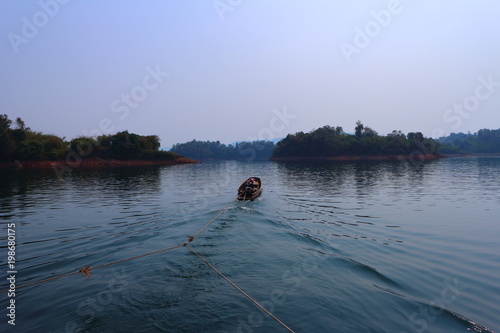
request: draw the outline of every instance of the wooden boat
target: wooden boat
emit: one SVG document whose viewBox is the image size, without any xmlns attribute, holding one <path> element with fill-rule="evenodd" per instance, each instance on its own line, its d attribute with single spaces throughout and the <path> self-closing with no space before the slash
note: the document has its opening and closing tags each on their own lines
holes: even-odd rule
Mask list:
<svg viewBox="0 0 500 333">
<path fill-rule="evenodd" d="M 262 189 L 261 182 L 260 178 L 256 177 L 250 177 L 242 183 L 238 189 L 238 195 L 237 199 L 240 200 L 253 200 L 258 197 L 261 193 Z"/>
</svg>

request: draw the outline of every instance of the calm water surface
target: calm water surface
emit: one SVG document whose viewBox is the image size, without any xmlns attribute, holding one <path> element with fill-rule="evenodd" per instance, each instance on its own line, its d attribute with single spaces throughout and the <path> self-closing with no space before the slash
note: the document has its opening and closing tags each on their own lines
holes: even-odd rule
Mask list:
<svg viewBox="0 0 500 333">
<path fill-rule="evenodd" d="M 447 159 L 414 165 L 399 162 L 267 163 L 216 162 L 177 166 L 91 170 L 76 170 L 60 179 L 51 171 L 0 171 L 0 289 L 7 289 L 7 223 L 16 225 L 16 285 L 23 284 L 78 270 L 87 265 L 96 266 L 180 244 L 193 235 L 234 199 L 238 185 L 249 176 L 260 176 L 265 188 L 260 198 L 252 202 L 235 202 L 190 244 L 194 249 L 296 332 L 491 332 L 500 330 L 500 157 Z M 266 315 L 183 246 L 172 250 L 97 269 L 87 278 L 79 274 L 21 289 L 16 292 L 16 327 L 7 324 L 7 293 L 1 294 L 0 331 L 31 332 L 286 332 L 278 323 Z"/>
</svg>

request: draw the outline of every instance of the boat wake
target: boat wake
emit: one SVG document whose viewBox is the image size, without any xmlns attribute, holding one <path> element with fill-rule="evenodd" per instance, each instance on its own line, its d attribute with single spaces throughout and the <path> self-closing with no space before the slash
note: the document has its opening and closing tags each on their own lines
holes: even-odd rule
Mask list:
<svg viewBox="0 0 500 333">
<path fill-rule="evenodd" d="M 419 332 L 425 330 L 427 327 L 427 320 L 432 323 L 438 315 L 444 319 L 454 321 L 468 331 L 483 333 L 495 333 L 494 331 L 470 319 L 463 315 L 438 305 L 432 302 L 406 295 L 400 293 L 388 288 L 384 288 L 377 285 L 373 284 L 374 287 L 384 292 L 397 297 L 409 300 L 417 305 L 420 311 L 407 314 L 410 323 L 412 323 Z M 421 315 L 423 312 L 425 316 Z"/>
</svg>

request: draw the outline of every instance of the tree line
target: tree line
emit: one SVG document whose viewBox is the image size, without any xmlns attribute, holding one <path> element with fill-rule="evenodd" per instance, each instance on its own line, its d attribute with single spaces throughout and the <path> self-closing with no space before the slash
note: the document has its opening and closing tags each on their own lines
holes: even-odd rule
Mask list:
<svg viewBox="0 0 500 333">
<path fill-rule="evenodd" d="M 193 141 L 175 144 L 169 152 L 160 151 L 160 138 L 156 135 L 144 136 L 124 131 L 111 135 L 103 135 L 96 137 L 80 137 L 67 141 L 59 136 L 33 131 L 27 127 L 22 119 L 10 120 L 7 115 L 0 115 L 0 161 L 53 160 L 64 160 L 72 153 L 84 158 L 164 160 L 173 160 L 181 155 L 198 160 L 267 160 L 272 157 L 312 157 L 406 155 L 432 155 L 462 153 L 500 153 L 500 129 L 495 130 L 483 129 L 474 134 L 454 133 L 436 140 L 426 137 L 420 132 L 411 132 L 406 135 L 397 129 L 383 137 L 374 130 L 358 121 L 354 129 L 354 134 L 346 133 L 341 126 L 334 127 L 327 125 L 307 133 L 301 132 L 290 134 L 276 144 L 271 141 L 242 142 L 226 145 L 218 141 Z"/>
<path fill-rule="evenodd" d="M 290 134 L 276 144 L 270 141 L 241 142 L 234 145 L 226 145 L 216 141 L 201 141 L 193 140 L 189 142 L 175 144 L 170 151 L 198 160 L 266 160 L 273 157 L 312 157 L 316 158 L 342 156 L 385 156 L 434 155 L 460 153 L 500 153 L 500 130 L 489 130 L 485 129 L 473 134 L 454 133 L 447 137 L 436 139 L 426 137 L 420 132 L 412 132 L 405 134 L 399 130 L 395 130 L 386 135 L 380 135 L 373 129 L 358 121 L 354 129 L 354 134 L 346 133 L 342 127 L 327 125 L 307 133 L 301 132 Z"/>
<path fill-rule="evenodd" d="M 290 134 L 278 143 L 276 148 L 273 153 L 272 157 L 323 157 L 346 156 L 370 156 L 393 155 L 439 155 L 440 143 L 436 140 L 426 137 L 420 132 L 411 132 L 406 135 L 399 130 L 395 130 L 391 133 L 385 136 L 380 136 L 376 131 L 369 127 L 365 127 L 361 121 L 358 121 L 354 129 L 354 134 L 348 134 L 339 126 L 335 127 L 327 125 L 307 133 L 301 132 Z"/>
<path fill-rule="evenodd" d="M 233 144 L 226 145 L 221 143 L 220 141 L 203 141 L 194 140 L 187 142 L 174 144 L 170 151 L 196 160 L 268 160 L 271 156 L 276 145 L 271 141 L 265 141 L 265 140 L 249 142 L 240 142 Z"/>
<path fill-rule="evenodd" d="M 160 140 L 157 135 L 144 136 L 124 131 L 111 135 L 103 135 L 96 137 L 79 137 L 68 141 L 55 135 L 50 135 L 33 131 L 25 125 L 21 118 L 17 118 L 14 122 L 5 115 L 0 115 L 0 161 L 53 160 L 63 160 L 73 153 L 83 158 L 121 159 L 170 160 L 177 158 L 176 154 L 159 150 Z"/>
<path fill-rule="evenodd" d="M 453 133 L 448 136 L 439 138 L 441 145 L 441 151 L 445 154 L 456 154 L 479 153 L 500 153 L 500 129 L 493 130 L 487 129 L 482 129 L 472 134 L 470 133 Z"/>
</svg>

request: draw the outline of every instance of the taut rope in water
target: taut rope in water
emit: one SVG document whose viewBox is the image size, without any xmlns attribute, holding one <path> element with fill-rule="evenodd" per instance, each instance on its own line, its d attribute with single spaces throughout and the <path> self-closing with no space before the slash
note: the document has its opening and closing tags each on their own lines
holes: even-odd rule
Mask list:
<svg viewBox="0 0 500 333">
<path fill-rule="evenodd" d="M 219 211 L 219 213 L 203 227 L 193 236 L 189 236 L 187 242 L 166 248 L 132 257 L 100 265 L 95 267 L 91 267 L 88 265 L 81 269 L 80 270 L 64 274 L 41 280 L 29 283 L 23 285 L 17 286 L 13 289 L 20 289 L 25 287 L 42 283 L 54 280 L 72 275 L 79 273 L 83 274 L 84 276 L 89 277 L 92 270 L 131 260 L 147 256 L 154 254 L 171 250 L 184 246 L 193 241 L 195 237 L 199 235 L 202 231 L 217 219 L 220 215 L 226 211 L 233 202 L 238 199 L 233 199 L 226 207 Z M 0 290 L 0 294 L 9 291 L 9 289 L 4 290 Z"/>
<path fill-rule="evenodd" d="M 210 221 L 203 227 L 193 236 L 190 236 L 188 240 L 188 243 L 194 240 L 195 237 L 197 236 L 207 227 L 213 222 L 223 213 L 238 199 L 236 198 L 232 201 L 224 208 Z"/>
<path fill-rule="evenodd" d="M 77 271 L 72 272 L 60 275 L 45 279 L 17 286 L 12 289 L 19 289 L 33 285 L 39 284 L 50 281 L 65 277 L 79 273 L 80 273 L 87 277 L 90 277 L 90 272 L 96 269 L 134 259 L 170 250 L 183 246 L 185 244 L 180 244 L 175 246 L 174 246 L 152 252 L 136 256 L 129 258 L 116 261 L 94 267 L 87 266 Z M 1 289 L 0 294 L 9 291 L 10 289 L 2 290 Z"/>
<path fill-rule="evenodd" d="M 77 271 L 72 272 L 37 281 L 17 286 L 13 289 L 18 289 L 62 278 L 80 273 L 86 277 L 89 278 L 92 271 L 96 269 L 139 258 L 162 252 L 164 252 L 178 248 L 183 246 L 187 248 L 214 271 L 223 278 L 258 307 L 281 325 L 291 333 L 295 332 L 286 325 L 274 315 L 260 304 L 234 283 L 209 263 L 188 245 L 190 243 L 205 229 L 229 208 L 237 199 L 236 197 L 212 219 L 193 236 L 188 236 L 187 242 L 159 250 L 124 259 L 104 264 L 94 267 L 86 266 Z M 0 290 L 0 294 L 7 292 L 12 289 Z"/>
<path fill-rule="evenodd" d="M 194 254 L 220 276 L 233 286 L 236 289 L 262 310 L 272 318 L 284 327 L 284 328 L 293 333 L 294 331 L 291 329 L 269 311 L 266 309 L 259 303 L 255 300 L 239 287 L 223 274 L 219 271 L 202 257 L 188 245 L 184 245 Z"/>
</svg>

